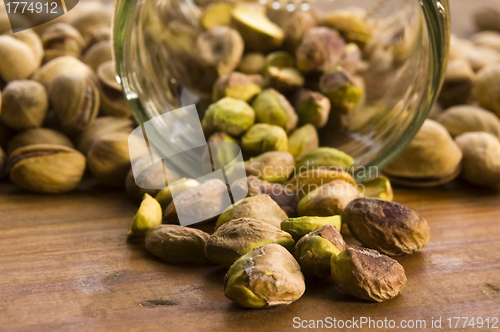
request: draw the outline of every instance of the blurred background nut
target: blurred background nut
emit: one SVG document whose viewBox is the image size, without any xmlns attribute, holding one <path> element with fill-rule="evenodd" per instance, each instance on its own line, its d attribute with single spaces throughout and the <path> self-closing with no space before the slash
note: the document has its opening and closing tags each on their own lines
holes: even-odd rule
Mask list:
<svg viewBox="0 0 500 332">
<path fill-rule="evenodd" d="M 104 40 L 96 43 L 90 47 L 86 50 L 82 57 L 82 62 L 89 66 L 92 70 L 96 71 L 101 64 L 106 62 L 112 60 L 112 51 L 111 42 L 108 40 Z"/>
<path fill-rule="evenodd" d="M 449 62 L 447 68 L 442 89 L 438 98 L 443 107 L 447 108 L 455 105 L 466 104 L 472 99 L 476 77 L 467 60 L 461 59 L 457 59 Z"/>
<path fill-rule="evenodd" d="M 130 134 L 136 126 L 133 120 L 131 119 L 109 116 L 102 116 L 104 117 L 99 117 L 84 130 L 80 135 L 77 140 L 77 149 L 83 153 L 88 155 L 88 151 L 94 142 L 98 140 L 103 136 L 110 133 L 121 133 Z"/>
<path fill-rule="evenodd" d="M 490 5 L 485 5 L 480 8 L 474 15 L 474 20 L 476 25 L 479 30 L 491 30 L 500 32 L 500 6 L 496 5 L 488 4 Z"/>
<path fill-rule="evenodd" d="M 306 124 L 303 126 L 298 128 L 289 136 L 288 141 L 288 152 L 292 154 L 295 159 L 300 159 L 306 154 L 318 148 L 319 142 L 318 134 L 316 128 L 311 124 Z"/>
<path fill-rule="evenodd" d="M 215 83 L 213 89 L 212 98 L 214 102 L 219 100 L 225 97 L 229 97 L 242 100 L 248 102 L 262 91 L 261 85 L 263 84 L 263 78 L 259 75 L 248 75 L 237 72 L 232 73 L 219 77 Z"/>
<path fill-rule="evenodd" d="M 101 83 L 102 83 L 106 86 L 115 90 L 120 91 L 122 90 L 121 84 L 117 82 L 117 76 L 115 66 L 115 62 L 111 60 L 101 64 L 98 68 L 96 73 Z"/>
<path fill-rule="evenodd" d="M 41 65 L 44 54 L 43 44 L 39 36 L 34 32 L 30 29 L 27 30 L 19 31 L 15 33 L 9 34 L 16 39 L 21 41 L 25 43 L 31 49 L 32 53 L 35 58 L 37 66 L 38 67 Z"/>
<path fill-rule="evenodd" d="M 40 84 L 34 81 L 26 80 L 19 80 L 8 83 L 2 93 L 2 111 L 0 115 L 0 120 L 13 129 L 20 130 L 37 127 L 40 127 L 46 116 L 48 107 L 48 98 L 44 87 Z"/>
<path fill-rule="evenodd" d="M 477 74 L 476 87 L 477 100 L 478 100 L 481 106 L 496 113 L 500 117 L 500 63 L 495 63 L 485 67 Z"/>
<path fill-rule="evenodd" d="M 290 153 L 283 151 L 271 151 L 262 154 L 254 158 L 250 158 L 245 164 L 245 169 L 248 176 L 255 176 L 265 181 L 281 183 L 287 180 L 294 170 L 295 162 L 293 157 Z"/>
<path fill-rule="evenodd" d="M 287 132 L 289 132 L 295 128 L 297 124 L 298 118 L 293 108 L 286 98 L 279 92 L 273 89 L 266 89 L 256 97 L 252 104 L 252 106 L 255 111 L 257 122 L 278 126 L 282 128 Z"/>
<path fill-rule="evenodd" d="M 482 132 L 471 132 L 462 134 L 456 138 L 457 144 L 463 153 L 463 168 L 460 176 L 468 182 L 476 185 L 496 188 L 500 188 L 500 142 L 498 138 L 488 133 Z"/>
<path fill-rule="evenodd" d="M 370 41 L 372 32 L 372 27 L 370 27 L 368 19 L 362 9 L 355 9 L 353 10 L 338 10 L 329 12 L 322 16 L 322 17 L 319 21 L 319 25 L 328 27 L 339 32 L 345 40 L 351 43 L 355 43 L 362 48 Z"/>
<path fill-rule="evenodd" d="M 40 83 L 47 89 L 54 78 L 63 73 L 72 73 L 79 74 L 83 76 L 91 78 L 95 82 L 97 82 L 97 78 L 95 74 L 90 67 L 89 67 L 76 58 L 71 56 L 62 56 L 54 59 L 45 64 L 40 68 L 33 74 L 32 79 Z"/>
<path fill-rule="evenodd" d="M 121 117 L 132 117 L 132 112 L 128 106 L 120 84 L 116 80 L 115 64 L 113 60 L 101 64 L 97 70 L 97 74 L 99 79 L 99 86 L 101 101 L 101 106 L 102 114 Z"/>
<path fill-rule="evenodd" d="M 284 129 L 278 126 L 262 123 L 258 123 L 249 128 L 247 132 L 243 136 L 241 140 L 241 146 L 243 151 L 251 155 L 255 155 L 271 151 L 280 151 L 284 152 L 288 151 L 288 138 Z"/>
<path fill-rule="evenodd" d="M 0 178 L 4 176 L 8 173 L 8 168 L 7 157 L 2 148 L 0 146 Z"/>
<path fill-rule="evenodd" d="M 363 96 L 363 88 L 358 80 L 342 67 L 338 66 L 328 70 L 321 76 L 319 86 L 320 84 L 320 90 L 330 101 L 332 110 L 343 113 L 348 113 L 354 109 Z"/>
<path fill-rule="evenodd" d="M 310 12 L 306 11 L 299 10 L 292 13 L 285 21 L 283 26 L 284 36 L 284 48 L 290 52 L 295 53 L 296 48 L 297 48 L 305 35 L 316 25 L 316 21 L 314 17 Z"/>
<path fill-rule="evenodd" d="M 301 159 L 297 160 L 296 165 L 296 172 L 300 173 L 307 170 L 317 168 L 331 169 L 341 171 L 348 171 L 350 167 L 354 166 L 354 159 L 350 156 L 342 151 L 334 148 L 326 147 L 320 147 L 304 155 Z"/>
<path fill-rule="evenodd" d="M 265 62 L 264 71 L 265 71 L 270 67 L 285 68 L 289 68 L 294 67 L 295 63 L 295 61 L 293 57 L 290 53 L 283 51 L 276 51 L 268 54 L 265 58 Z"/>
<path fill-rule="evenodd" d="M 363 53 L 357 44 L 353 43 L 350 43 L 346 45 L 342 59 L 340 64 L 345 70 L 354 75 L 361 69 Z"/>
<path fill-rule="evenodd" d="M 337 65 L 340 61 L 345 47 L 345 43 L 341 36 L 336 31 L 326 27 L 316 27 L 309 30 L 305 35 L 296 51 L 297 68 L 305 73 L 316 72 L 322 72 Z"/>
<path fill-rule="evenodd" d="M 304 84 L 304 78 L 300 72 L 296 68 L 286 67 L 281 68 L 279 67 L 271 66 L 267 68 L 266 74 L 266 78 L 269 86 L 283 93 L 287 93 L 292 92 L 296 89 L 302 87 Z"/>
<path fill-rule="evenodd" d="M 19 148 L 30 145 L 37 144 L 52 145 L 56 145 L 65 146 L 70 148 L 74 148 L 72 141 L 68 137 L 61 133 L 57 131 L 51 129 L 43 128 L 33 128 L 21 132 L 17 134 L 10 140 L 7 148 L 7 152 L 9 155 L 14 151 Z"/>
<path fill-rule="evenodd" d="M 295 241 L 299 241 L 302 237 L 323 227 L 327 225 L 330 225 L 334 227 L 339 231 L 340 231 L 342 224 L 341 218 L 340 214 L 335 216 L 325 217 L 307 217 L 289 218 L 281 222 L 281 229 L 291 235 Z"/>
<path fill-rule="evenodd" d="M 75 15 L 69 18 L 68 23 L 75 27 L 84 38 L 95 29 L 104 26 L 110 27 L 111 25 L 113 14 L 113 6 L 104 6 L 94 6 L 94 8 L 90 7 L 84 10 L 75 11 Z"/>
<path fill-rule="evenodd" d="M 43 45 L 45 55 L 44 56 L 44 62 L 47 62 L 57 57 L 66 55 L 76 57 L 80 56 L 85 46 L 85 42 L 77 29 L 70 25 L 65 23 L 56 23 L 44 30 L 41 38 Z"/>
<path fill-rule="evenodd" d="M 60 121 L 61 125 L 72 130 L 79 131 L 89 126 L 97 116 L 100 104 L 99 92 L 96 86 L 90 78 L 72 73 L 62 73 L 52 80 L 49 87 L 49 94 L 51 103 Z"/>
<path fill-rule="evenodd" d="M 447 129 L 452 136 L 455 137 L 467 132 L 487 132 L 496 136 L 496 137 L 500 137 L 500 119 L 493 113 L 476 106 L 470 106 L 465 105 L 459 106 L 452 107 L 446 110 L 437 117 L 436 120 Z"/>
<path fill-rule="evenodd" d="M 75 189 L 81 181 L 85 168 L 85 156 L 76 150 L 63 146 L 37 144 L 23 147 L 16 150 L 9 156 L 10 172 L 10 177 L 13 182 L 22 188 L 37 192 L 46 193 L 58 193 L 67 192 Z"/>
<path fill-rule="evenodd" d="M 470 39 L 475 45 L 484 47 L 489 48 L 496 51 L 500 53 L 500 33 L 495 31 L 481 31 L 483 32 L 478 32 L 471 36 Z"/>
<path fill-rule="evenodd" d="M 85 49 L 87 50 L 89 49 L 96 44 L 102 41 L 109 41 L 111 38 L 111 27 L 103 25 L 97 27 L 93 29 L 86 35 L 85 42 Z"/>
<path fill-rule="evenodd" d="M 9 82 L 15 80 L 21 80 L 27 78 L 39 67 L 40 63 L 30 46 L 22 41 L 18 40 L 11 36 L 7 35 L 0 35 L 0 60 L 0 76 L 4 81 Z"/>
<path fill-rule="evenodd" d="M 303 89 L 299 89 L 294 96 L 294 105 L 299 118 L 299 125 L 310 124 L 314 125 L 317 128 L 322 128 L 327 124 L 329 117 L 331 106 L 330 100 L 320 93 L 314 91 Z"/>
<path fill-rule="evenodd" d="M 232 3 L 226 2 L 222 2 L 216 3 L 209 4 L 205 10 L 201 19 L 201 23 L 204 28 L 208 30 L 217 26 L 226 26 L 230 25 L 231 17 L 231 13 L 234 6 Z"/>
<path fill-rule="evenodd" d="M 250 75 L 255 74 L 259 74 L 263 73 L 265 65 L 265 56 L 261 53 L 246 53 L 242 58 L 238 66 L 237 70 L 245 74 Z"/>
</svg>

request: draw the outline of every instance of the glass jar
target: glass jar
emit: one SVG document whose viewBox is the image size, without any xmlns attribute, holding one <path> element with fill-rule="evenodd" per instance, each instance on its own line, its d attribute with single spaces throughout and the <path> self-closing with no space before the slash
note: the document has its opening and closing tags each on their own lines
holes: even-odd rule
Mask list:
<svg viewBox="0 0 500 332">
<path fill-rule="evenodd" d="M 320 145 L 335 147 L 351 155 L 358 166 L 373 166 L 381 168 L 397 156 L 416 134 L 427 116 L 441 86 L 446 63 L 450 32 L 449 25 L 449 5 L 447 0 L 381 0 L 319 0 L 311 2 L 287 2 L 275 0 L 259 0 L 266 7 L 267 13 L 278 25 L 282 24 L 282 18 L 297 10 L 312 10 L 321 15 L 330 11 L 356 6 L 354 10 L 371 22 L 372 38 L 364 47 L 364 68 L 358 75 L 364 79 L 366 92 L 363 103 L 347 114 L 331 114 L 327 125 L 319 131 Z M 118 75 L 136 120 L 141 124 L 159 115 L 195 103 L 200 117 L 210 102 L 211 85 L 216 78 L 203 72 L 190 55 L 186 56 L 178 50 L 188 48 L 176 34 L 201 32 L 200 17 L 209 0 L 120 0 L 117 5 L 114 26 L 114 49 Z M 174 130 L 167 126 L 163 130 Z"/>
</svg>

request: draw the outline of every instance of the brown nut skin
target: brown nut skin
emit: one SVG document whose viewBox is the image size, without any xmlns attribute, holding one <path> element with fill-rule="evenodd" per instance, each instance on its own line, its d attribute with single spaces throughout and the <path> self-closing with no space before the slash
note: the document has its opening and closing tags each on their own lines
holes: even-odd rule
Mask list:
<svg viewBox="0 0 500 332">
<path fill-rule="evenodd" d="M 209 234 L 197 229 L 175 225 L 161 225 L 153 228 L 145 237 L 145 246 L 148 251 L 170 263 L 208 263 L 210 262 L 204 253 L 204 248 L 209 237 Z"/>
<path fill-rule="evenodd" d="M 453 137 L 455 137 L 467 132 L 486 132 L 500 138 L 500 119 L 491 112 L 476 106 L 463 105 L 452 107 L 439 114 L 435 119 L 446 128 Z"/>
<path fill-rule="evenodd" d="M 381 302 L 394 298 L 405 288 L 407 281 L 404 269 L 397 261 L 374 250 L 353 246 L 347 246 L 345 250 L 338 254 L 336 257 L 332 256 L 332 277 L 340 289 L 348 294 L 368 301 Z"/>
<path fill-rule="evenodd" d="M 37 144 L 41 144 L 60 145 L 65 146 L 70 148 L 74 148 L 73 144 L 69 138 L 61 133 L 51 129 L 43 128 L 33 128 L 21 132 L 16 135 L 10 140 L 7 148 L 7 152 L 9 155 L 14 151 L 19 148 L 30 145 Z"/>
<path fill-rule="evenodd" d="M 281 208 L 287 215 L 288 217 L 292 217 L 296 215 L 296 207 L 300 198 L 291 190 L 285 186 L 278 183 L 273 183 L 263 180 L 262 180 L 255 176 L 248 176 L 246 179 L 246 183 L 248 187 L 248 196 L 250 197 L 255 196 L 261 194 L 265 194 L 270 196 Z"/>
<path fill-rule="evenodd" d="M 9 156 L 10 172 L 10 178 L 14 183 L 23 188 L 31 191 L 45 193 L 58 193 L 67 192 L 75 189 L 81 180 L 85 170 L 85 156 L 79 152 L 70 148 L 63 146 L 37 144 L 20 148 L 16 150 Z"/>
<path fill-rule="evenodd" d="M 500 142 L 498 138 L 488 133 L 480 132 L 472 132 L 460 135 L 456 139 L 457 144 L 463 153 L 463 167 L 460 176 L 468 182 L 477 185 L 500 189 Z"/>
<path fill-rule="evenodd" d="M 467 60 L 460 58 L 450 61 L 448 64 L 442 89 L 438 98 L 439 102 L 446 108 L 456 105 L 467 104 L 472 99 L 476 76 Z"/>
<path fill-rule="evenodd" d="M 430 230 L 427 221 L 412 210 L 398 203 L 375 198 L 367 198 L 359 198 L 350 202 L 342 215 L 342 219 L 348 226 L 353 237 L 368 247 L 390 256 L 396 256 L 415 253 L 427 245 L 430 238 Z"/>
<path fill-rule="evenodd" d="M 40 127 L 47 113 L 48 105 L 48 97 L 44 87 L 40 84 L 34 81 L 28 80 L 11 81 L 5 88 L 2 94 L 2 111 L 0 114 L 0 119 L 8 126 L 14 129 L 19 130 Z"/>
<path fill-rule="evenodd" d="M 297 68 L 305 73 L 316 72 L 322 72 L 336 65 L 340 62 L 345 46 L 345 42 L 336 31 L 326 27 L 317 27 L 309 30 L 296 50 Z"/>
</svg>

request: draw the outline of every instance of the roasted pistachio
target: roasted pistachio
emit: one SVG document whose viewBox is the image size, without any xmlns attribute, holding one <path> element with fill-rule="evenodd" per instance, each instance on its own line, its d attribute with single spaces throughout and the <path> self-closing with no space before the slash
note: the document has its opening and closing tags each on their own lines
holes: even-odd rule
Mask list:
<svg viewBox="0 0 500 332">
<path fill-rule="evenodd" d="M 347 224 L 352 235 L 355 238 L 366 246 L 387 255 L 394 256 L 407 254 L 411 254 L 420 250 L 428 243 L 430 236 L 430 230 L 427 221 L 412 210 L 398 203 L 375 198 L 366 197 L 353 200 L 346 208 L 342 216 L 342 220 Z"/>
<path fill-rule="evenodd" d="M 445 108 L 456 105 L 465 104 L 471 100 L 476 77 L 467 60 L 463 59 L 457 59 L 449 62 L 448 64 L 442 89 L 439 96 L 439 101 Z"/>
<path fill-rule="evenodd" d="M 49 85 L 49 95 L 51 103 L 60 121 L 61 125 L 72 130 L 81 130 L 89 126 L 97 116 L 100 104 L 99 91 L 93 81 L 87 77 L 72 73 L 63 73 L 54 78 Z"/>
<path fill-rule="evenodd" d="M 99 117 L 83 131 L 77 141 L 77 149 L 86 155 L 94 142 L 98 140 L 103 136 L 110 133 L 121 133 L 130 134 L 135 127 L 134 121 L 130 119 L 110 116 L 102 116 L 104 117 Z"/>
<path fill-rule="evenodd" d="M 322 168 L 323 169 L 347 170 L 354 165 L 354 159 L 350 156 L 343 152 L 337 149 L 328 147 L 320 147 L 304 155 L 304 157 L 300 159 L 296 162 L 296 172 L 300 173 L 306 170 Z"/>
<path fill-rule="evenodd" d="M 272 151 L 288 151 L 288 138 L 284 129 L 278 126 L 263 123 L 259 123 L 252 126 L 243 136 L 241 142 L 241 146 L 244 151 L 250 154 L 255 155 L 261 153 Z"/>
<path fill-rule="evenodd" d="M 263 53 L 248 53 L 243 56 L 238 67 L 238 70 L 243 73 L 249 75 L 255 74 L 259 74 L 263 73 L 265 66 L 265 58 Z"/>
<path fill-rule="evenodd" d="M 363 195 L 367 197 L 371 197 L 378 198 L 385 200 L 392 201 L 393 197 L 393 192 L 391 184 L 389 179 L 385 176 L 380 176 L 376 178 L 371 180 L 360 182 L 360 186 L 363 190 Z"/>
<path fill-rule="evenodd" d="M 461 173 L 461 177 L 472 184 L 496 188 L 500 188 L 500 142 L 498 138 L 488 133 L 480 132 L 473 132 L 460 135 L 456 139 L 457 144 L 463 153 L 463 168 Z"/>
<path fill-rule="evenodd" d="M 267 80 L 270 86 L 281 92 L 285 93 L 293 91 L 298 88 L 302 87 L 304 84 L 304 78 L 298 70 L 294 68 L 281 68 L 272 66 L 267 68 L 266 75 Z"/>
<path fill-rule="evenodd" d="M 291 14 L 285 21 L 283 26 L 284 34 L 284 47 L 291 52 L 295 52 L 296 49 L 299 45 L 305 35 L 316 25 L 316 21 L 314 17 L 311 13 L 312 12 L 299 10 Z"/>
<path fill-rule="evenodd" d="M 295 241 L 299 241 L 302 237 L 312 232 L 316 231 L 325 226 L 329 225 L 335 228 L 339 231 L 341 230 L 342 221 L 340 215 L 334 215 L 336 216 L 322 217 L 307 217 L 289 218 L 285 220 L 281 223 L 281 229 L 286 232 L 290 234 Z"/>
<path fill-rule="evenodd" d="M 112 48 L 110 40 L 105 40 L 96 43 L 86 50 L 82 57 L 82 61 L 87 65 L 94 71 L 97 71 L 100 65 L 108 61 L 112 60 Z"/>
<path fill-rule="evenodd" d="M 299 265 L 291 254 L 282 246 L 275 244 L 271 244 L 256 248 L 239 259 L 231 266 L 225 277 L 225 286 L 224 290 L 226 297 L 235 301 L 244 307 L 251 308 L 260 308 L 270 306 L 290 304 L 301 297 L 305 290 L 305 283 Z"/>
<path fill-rule="evenodd" d="M 10 177 L 13 182 L 22 188 L 37 192 L 48 193 L 58 193 L 67 192 L 75 189 L 80 182 L 85 169 L 85 158 L 80 152 L 64 146 L 37 144 L 19 148 L 9 155 Z"/>
<path fill-rule="evenodd" d="M 341 34 L 348 42 L 355 43 L 363 48 L 371 39 L 372 32 L 372 28 L 370 27 L 366 18 L 355 11 L 345 10 L 339 10 L 335 11 L 332 11 L 323 16 L 318 25 L 323 25 L 340 32 Z"/>
<path fill-rule="evenodd" d="M 205 255 L 213 262 L 229 267 L 242 256 L 253 250 L 254 248 L 273 243 L 281 245 L 292 252 L 295 242 L 289 234 L 266 222 L 250 218 L 240 218 L 231 220 L 221 226 L 211 235 L 206 244 L 205 249 Z"/>
<path fill-rule="evenodd" d="M 215 3 L 211 4 L 206 8 L 202 18 L 201 19 L 201 23 L 204 28 L 208 30 L 218 26 L 226 26 L 230 25 L 231 21 L 231 13 L 234 6 L 232 3 L 221 2 L 219 3 Z"/>
<path fill-rule="evenodd" d="M 314 72 L 322 72 L 339 64 L 345 47 L 345 42 L 340 36 L 337 31 L 324 27 L 317 27 L 309 30 L 302 40 L 296 51 L 296 59 L 298 69 L 305 73 Z"/>
<path fill-rule="evenodd" d="M 261 92 L 263 88 L 261 88 L 263 80 L 262 76 L 258 75 L 248 75 L 237 72 L 230 73 L 232 74 L 219 77 L 214 85 L 212 96 L 213 101 L 217 101 L 225 97 L 228 97 L 241 100 L 248 102 Z"/>
<path fill-rule="evenodd" d="M 171 185 L 176 185 L 176 192 L 180 194 L 182 192 L 189 189 L 199 186 L 201 183 L 194 179 L 181 178 L 181 179 L 172 182 Z M 155 197 L 155 198 L 160 204 L 163 212 L 172 201 L 172 194 L 171 189 L 168 185 L 167 187 L 159 191 Z"/>
<path fill-rule="evenodd" d="M 295 66 L 295 61 L 292 55 L 287 52 L 283 51 L 277 51 L 270 53 L 266 56 L 265 61 L 265 69 L 268 69 L 269 67 L 286 68 L 290 68 Z"/>
<path fill-rule="evenodd" d="M 48 99 L 47 94 L 43 86 L 35 81 L 27 80 L 13 81 L 7 84 L 2 93 L 2 110 L 0 118 L 5 124 L 14 129 L 20 130 L 37 127 L 40 127 L 46 116 L 48 107 Z"/>
<path fill-rule="evenodd" d="M 479 107 L 463 105 L 464 106 L 457 106 L 449 108 L 439 115 L 436 120 L 447 129 L 450 134 L 455 137 L 467 132 L 487 132 L 496 136 L 496 137 L 500 137 L 500 119 L 492 113 Z"/>
<path fill-rule="evenodd" d="M 47 89 L 54 78 L 63 73 L 73 73 L 82 75 L 91 78 L 94 82 L 98 82 L 95 74 L 90 67 L 89 67 L 76 58 L 71 56 L 62 56 L 54 59 L 50 61 L 44 65 L 40 68 L 33 74 L 32 79 L 42 84 Z"/>
<path fill-rule="evenodd" d="M 427 119 L 422 126 L 416 136 L 401 154 L 392 161 L 384 170 L 384 174 L 388 176 L 392 182 L 412 186 L 425 187 L 434 186 L 448 182 L 458 176 L 460 169 L 460 162 L 462 158 L 462 154 L 460 150 L 444 127 L 433 120 Z"/>
<path fill-rule="evenodd" d="M 270 196 L 281 208 L 287 215 L 287 216 L 292 217 L 296 215 L 296 208 L 298 201 L 298 196 L 291 190 L 285 186 L 278 183 L 272 183 L 258 178 L 254 176 L 248 176 L 245 181 L 248 188 L 248 196 L 255 196 L 261 194 L 265 194 Z"/>
<path fill-rule="evenodd" d="M 286 187 L 289 188 L 297 194 L 301 198 L 305 196 L 310 192 L 332 181 L 337 180 L 341 180 L 349 182 L 351 185 L 356 186 L 356 182 L 350 174 L 344 171 L 340 170 L 331 170 L 323 168 L 316 168 L 314 169 L 304 170 L 285 183 Z"/>
<path fill-rule="evenodd" d="M 242 218 L 253 218 L 270 224 L 278 228 L 280 227 L 281 222 L 287 218 L 287 216 L 279 206 L 270 196 L 263 194 L 246 198 L 220 215 L 217 221 L 216 229 L 231 220 Z"/>
<path fill-rule="evenodd" d="M 369 301 L 382 302 L 394 298 L 405 288 L 407 280 L 404 269 L 397 261 L 374 250 L 352 246 L 346 246 L 348 247 L 337 255 L 332 257 L 332 276 L 338 287 L 347 294 Z"/>
<path fill-rule="evenodd" d="M 149 195 L 145 194 L 142 202 L 137 212 L 129 229 L 127 236 L 130 237 L 142 237 L 146 236 L 151 229 L 156 226 L 161 225 L 162 221 L 162 210 L 160 205 L 157 200 L 156 200 Z"/>
<path fill-rule="evenodd" d="M 338 254 L 345 249 L 346 245 L 339 231 L 333 226 L 328 224 L 302 237 L 297 243 L 295 247 L 295 256 L 301 267 L 302 272 L 306 275 L 313 276 L 321 278 L 325 278 L 331 276 L 331 261 L 335 259 Z"/>
<path fill-rule="evenodd" d="M 285 182 L 294 171 L 295 161 L 293 157 L 290 153 L 283 151 L 269 151 L 247 161 L 245 167 L 248 176 L 255 176 L 260 178 L 263 180 L 271 182 Z"/>
<path fill-rule="evenodd" d="M 296 129 L 289 137 L 288 142 L 288 151 L 293 155 L 295 159 L 300 159 L 306 154 L 318 148 L 319 142 L 318 134 L 316 128 L 311 124 L 306 124 L 301 127 Z"/>
<path fill-rule="evenodd" d="M 299 117 L 299 125 L 310 124 L 314 125 L 317 128 L 321 128 L 325 126 L 329 117 L 331 106 L 330 100 L 320 93 L 314 91 L 303 89 L 299 89 L 294 96 L 294 105 Z"/>
<path fill-rule="evenodd" d="M 170 263 L 208 263 L 209 261 L 204 252 L 205 245 L 210 235 L 200 230 L 176 225 L 160 225 L 155 227 L 146 235 L 145 242 L 145 246 L 148 251 Z"/>
<path fill-rule="evenodd" d="M 51 129 L 43 128 L 33 128 L 21 132 L 17 134 L 10 140 L 7 148 L 7 152 L 9 155 L 15 150 L 19 148 L 34 144 L 55 145 L 59 145 L 68 147 L 73 149 L 73 144 L 70 139 L 61 133 Z"/>
<path fill-rule="evenodd" d="M 32 49 L 25 43 L 11 36 L 5 35 L 0 35 L 0 60 L 0 76 L 4 81 L 9 82 L 15 80 L 22 80 L 27 78 L 38 68 L 40 64 Z"/>
<path fill-rule="evenodd" d="M 256 97 L 252 104 L 255 111 L 257 122 L 278 126 L 282 128 L 287 132 L 288 132 L 295 128 L 297 124 L 298 118 L 293 108 L 286 98 L 279 92 L 273 89 L 266 89 Z"/>
<path fill-rule="evenodd" d="M 500 115 L 500 63 L 495 63 L 485 67 L 477 74 L 476 85 L 477 100 L 478 100 L 481 106 L 496 113 L 499 117 Z"/>
<path fill-rule="evenodd" d="M 206 134 L 209 134 L 215 131 L 222 131 L 234 136 L 239 136 L 252 126 L 255 120 L 255 111 L 244 101 L 228 97 L 225 97 L 210 106 L 206 111 L 202 121 L 202 126 Z"/>
<path fill-rule="evenodd" d="M 57 57 L 67 55 L 76 57 L 80 56 L 86 44 L 83 38 L 76 28 L 66 23 L 56 23 L 45 29 L 41 37 L 41 38 L 45 52 L 44 57 L 44 62 L 47 62 Z"/>
<path fill-rule="evenodd" d="M 344 113 L 348 113 L 354 109 L 362 97 L 363 92 L 363 88 L 356 82 L 355 78 L 351 76 L 352 75 L 340 66 L 331 69 L 324 73 L 320 80 L 320 91 L 330 100 L 332 109 Z"/>
</svg>

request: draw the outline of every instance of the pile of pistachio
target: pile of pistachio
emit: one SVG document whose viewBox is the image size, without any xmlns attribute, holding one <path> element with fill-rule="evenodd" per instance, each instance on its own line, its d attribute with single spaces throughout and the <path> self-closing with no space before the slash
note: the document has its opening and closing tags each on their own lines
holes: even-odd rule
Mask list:
<svg viewBox="0 0 500 332">
<path fill-rule="evenodd" d="M 5 13 L 0 14 L 0 122 L 0 176 L 8 176 L 17 185 L 28 190 L 41 193 L 59 193 L 73 190 L 79 185 L 87 167 L 93 176 L 105 184 L 123 188 L 130 165 L 128 146 L 128 135 L 136 126 L 116 78 L 114 63 L 112 59 L 111 24 L 114 7 L 97 2 L 87 1 L 79 4 L 75 10 L 54 20 L 34 28 L 15 33 L 11 33 Z M 38 15 L 15 17 L 20 20 L 36 19 Z"/>
</svg>

